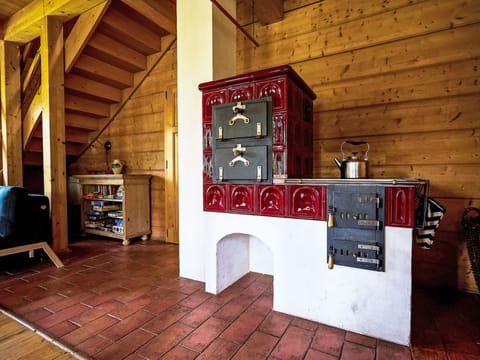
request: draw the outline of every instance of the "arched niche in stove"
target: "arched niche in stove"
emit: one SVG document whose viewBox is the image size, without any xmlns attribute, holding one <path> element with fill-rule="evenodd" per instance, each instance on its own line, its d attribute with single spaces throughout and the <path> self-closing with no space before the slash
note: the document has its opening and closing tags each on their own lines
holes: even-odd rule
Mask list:
<svg viewBox="0 0 480 360">
<path fill-rule="evenodd" d="M 217 256 L 216 263 L 216 293 L 219 293 L 250 272 L 273 275 L 273 252 L 267 244 L 259 238 L 250 234 L 240 233 L 232 233 L 221 238 L 216 245 L 216 252 Z"/>
</svg>

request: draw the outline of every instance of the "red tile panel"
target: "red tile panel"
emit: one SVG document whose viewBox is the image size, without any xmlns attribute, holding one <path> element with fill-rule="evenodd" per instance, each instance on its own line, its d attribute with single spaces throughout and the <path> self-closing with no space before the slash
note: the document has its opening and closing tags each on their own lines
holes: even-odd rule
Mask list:
<svg viewBox="0 0 480 360">
<path fill-rule="evenodd" d="M 254 193 L 254 185 L 230 185 L 230 195 L 229 210 L 233 212 L 243 212 L 249 214 L 254 214 L 254 200 L 255 202 Z"/>
<path fill-rule="evenodd" d="M 317 220 L 325 220 L 325 209 L 326 199 L 325 201 L 326 191 L 324 186 L 312 186 L 294 185 L 288 187 L 289 193 L 289 214 L 288 212 L 289 217 Z"/>
<path fill-rule="evenodd" d="M 219 212 L 226 211 L 228 206 L 227 199 L 228 201 L 227 194 L 227 185 L 218 185 L 206 184 L 204 187 L 204 210 L 209 211 L 215 211 Z"/>
<path fill-rule="evenodd" d="M 287 207 L 285 203 L 286 197 L 286 187 L 281 185 L 258 185 L 258 211 L 260 215 L 271 216 L 276 216 L 280 217 L 285 215 Z"/>
<path fill-rule="evenodd" d="M 411 187 L 386 187 L 385 190 L 386 194 L 385 217 L 386 226 L 405 227 L 413 228 L 414 224 L 414 210 L 415 188 Z"/>
</svg>

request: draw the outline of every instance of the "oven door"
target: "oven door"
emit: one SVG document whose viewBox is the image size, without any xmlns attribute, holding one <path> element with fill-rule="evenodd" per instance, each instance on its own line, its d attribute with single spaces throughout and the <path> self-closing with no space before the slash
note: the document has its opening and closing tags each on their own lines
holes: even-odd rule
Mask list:
<svg viewBox="0 0 480 360">
<path fill-rule="evenodd" d="M 269 147 L 264 145 L 238 144 L 234 147 L 221 148 L 217 147 L 214 156 L 214 179 L 215 183 L 226 182 L 236 183 L 241 182 L 248 182 L 252 183 L 266 181 L 269 173 L 268 168 L 269 164 L 268 161 Z M 237 151 L 234 149 L 240 149 Z"/>
<path fill-rule="evenodd" d="M 219 105 L 213 107 L 213 135 L 215 139 L 221 141 L 234 139 L 251 138 L 257 139 L 265 137 L 270 133 L 269 125 L 271 117 L 271 97 L 263 98 Z"/>
<path fill-rule="evenodd" d="M 384 236 L 384 187 L 370 186 L 335 185 L 327 188 L 327 208 L 329 219 L 327 230 L 327 262 L 329 256 L 333 255 L 334 264 L 368 270 L 385 271 Z"/>
</svg>

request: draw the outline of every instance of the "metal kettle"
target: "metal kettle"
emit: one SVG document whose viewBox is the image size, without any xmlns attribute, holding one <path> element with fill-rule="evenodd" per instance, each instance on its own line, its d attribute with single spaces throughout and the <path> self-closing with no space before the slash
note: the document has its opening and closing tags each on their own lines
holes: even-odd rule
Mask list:
<svg viewBox="0 0 480 360">
<path fill-rule="evenodd" d="M 337 158 L 334 159 L 336 164 L 339 168 L 341 173 L 341 178 L 344 179 L 367 178 L 368 166 L 368 152 L 370 149 L 370 145 L 365 141 L 361 141 L 345 140 L 341 145 L 342 159 L 341 163 Z M 346 143 L 356 146 L 367 145 L 367 149 L 363 158 L 359 157 L 357 152 L 352 152 L 352 156 L 346 157 L 344 152 L 343 147 Z"/>
</svg>

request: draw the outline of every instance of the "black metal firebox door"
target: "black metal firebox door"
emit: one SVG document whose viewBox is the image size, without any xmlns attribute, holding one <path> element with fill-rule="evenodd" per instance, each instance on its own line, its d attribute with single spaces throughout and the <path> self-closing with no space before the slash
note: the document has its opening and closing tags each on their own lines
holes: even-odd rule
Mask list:
<svg viewBox="0 0 480 360">
<path fill-rule="evenodd" d="M 328 215 L 327 242 L 327 260 L 329 267 L 339 265 L 378 271 L 385 271 L 385 242 L 384 219 L 384 204 L 385 192 L 384 187 L 378 186 L 333 185 L 328 187 L 327 194 L 327 211 Z"/>
</svg>

